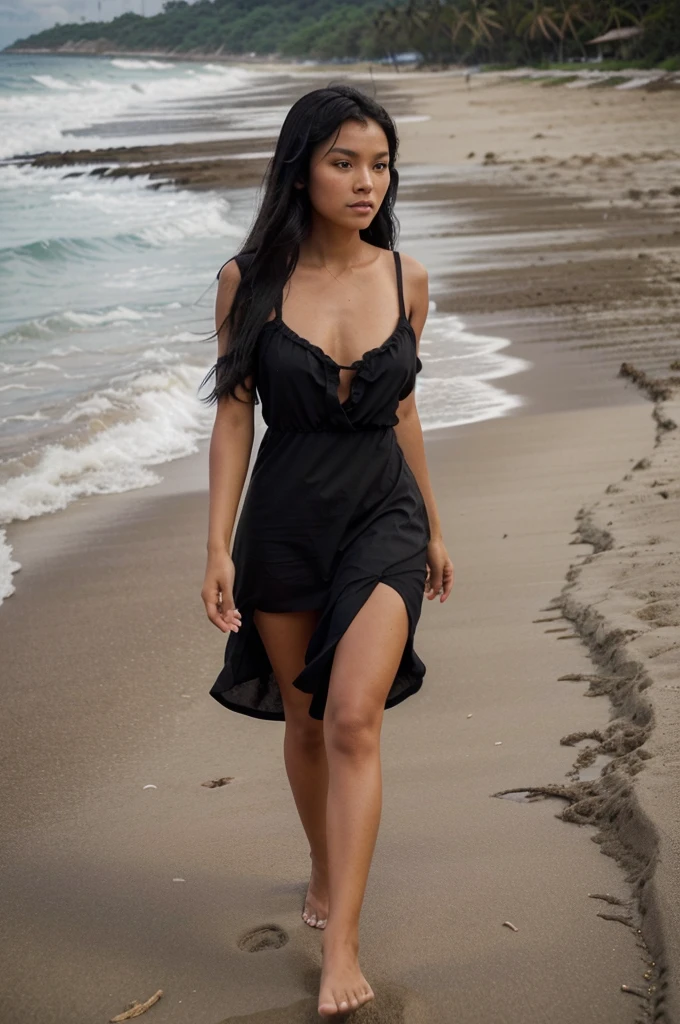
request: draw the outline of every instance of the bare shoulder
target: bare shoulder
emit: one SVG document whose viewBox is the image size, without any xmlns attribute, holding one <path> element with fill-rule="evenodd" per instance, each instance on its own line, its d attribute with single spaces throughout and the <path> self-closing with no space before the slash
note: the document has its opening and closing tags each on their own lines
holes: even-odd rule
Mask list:
<svg viewBox="0 0 680 1024">
<path fill-rule="evenodd" d="M 215 303 L 215 311 L 216 325 L 219 331 L 231 309 L 232 304 L 241 279 L 241 274 L 236 260 L 232 259 L 220 269 L 218 276 L 218 285 Z"/>
<path fill-rule="evenodd" d="M 415 258 L 404 252 L 399 251 L 402 264 L 405 283 L 412 285 L 416 288 L 427 285 L 428 279 L 428 272 L 425 266 Z"/>
<path fill-rule="evenodd" d="M 405 253 L 400 253 L 404 286 L 404 297 L 408 317 L 417 332 L 421 331 L 426 319 L 429 308 L 429 292 L 428 273 L 424 265 L 413 257 Z"/>
<path fill-rule="evenodd" d="M 241 279 L 240 269 L 235 259 L 231 259 L 220 270 L 218 276 L 218 285 L 215 303 L 215 323 L 218 341 L 218 356 L 222 356 L 226 353 L 228 345 L 228 336 L 225 322 L 230 313 L 234 298 Z"/>
<path fill-rule="evenodd" d="M 218 303 L 226 303 L 230 306 L 241 279 L 241 273 L 236 259 L 232 257 L 220 270 L 218 276 L 218 282 L 217 299 Z"/>
</svg>

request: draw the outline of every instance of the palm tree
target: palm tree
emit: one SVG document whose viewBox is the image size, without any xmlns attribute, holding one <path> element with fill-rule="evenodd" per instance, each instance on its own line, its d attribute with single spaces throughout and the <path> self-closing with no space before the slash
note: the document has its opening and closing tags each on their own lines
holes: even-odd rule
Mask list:
<svg viewBox="0 0 680 1024">
<path fill-rule="evenodd" d="M 406 7 L 402 9 L 404 13 L 404 24 L 406 35 L 429 61 L 442 58 L 442 30 L 445 26 L 445 17 L 447 6 L 442 0 L 408 0 Z"/>
<path fill-rule="evenodd" d="M 459 38 L 467 30 L 469 34 L 470 27 L 467 14 L 452 4 L 447 4 L 442 12 L 441 23 L 451 42 L 455 53 Z M 470 39 L 468 35 L 468 46 L 464 45 L 460 48 L 459 53 L 463 52 L 469 48 Z"/>
<path fill-rule="evenodd" d="M 413 37 L 427 25 L 428 19 L 428 12 L 425 10 L 421 10 L 418 0 L 409 0 L 404 10 L 403 15 L 404 21 L 407 28 L 410 32 L 409 38 Z"/>
<path fill-rule="evenodd" d="M 605 31 L 608 31 L 611 27 L 620 28 L 624 25 L 639 25 L 640 20 L 634 12 L 623 6 L 618 5 L 610 6 L 605 9 L 606 19 L 606 27 Z"/>
<path fill-rule="evenodd" d="M 531 8 L 520 22 L 518 30 L 532 42 L 551 42 L 555 39 L 560 40 L 563 34 L 556 20 L 559 16 L 558 10 L 542 0 L 532 0 Z"/>
<path fill-rule="evenodd" d="M 385 48 L 386 55 L 392 62 L 395 69 L 399 72 L 399 67 L 395 57 L 394 48 L 394 41 L 401 28 L 401 20 L 400 11 L 393 5 L 388 4 L 384 8 L 380 8 L 372 19 L 372 23 L 377 37 Z"/>
<path fill-rule="evenodd" d="M 494 41 L 494 31 L 499 32 L 502 27 L 498 19 L 498 13 L 493 0 L 464 0 L 461 6 L 455 3 L 446 5 L 446 25 L 454 47 L 461 37 L 467 35 L 468 43 L 467 49 L 479 47 L 489 50 Z"/>
<path fill-rule="evenodd" d="M 526 13 L 526 0 L 499 0 L 498 12 L 497 16 L 501 26 L 500 39 L 501 37 L 502 50 L 497 53 L 500 60 L 519 60 L 522 55 L 527 56 L 522 34 L 519 29 L 520 24 Z"/>
<path fill-rule="evenodd" d="M 497 18 L 497 11 L 492 0 L 467 0 L 467 9 L 466 14 L 470 25 L 473 43 L 478 44 L 484 41 L 490 44 L 493 40 L 493 30 L 500 30 L 501 26 Z"/>
<path fill-rule="evenodd" d="M 560 23 L 559 52 L 559 61 L 563 62 L 563 49 L 565 36 L 569 33 L 576 42 L 577 40 L 583 56 L 586 56 L 586 51 L 577 29 L 577 23 L 585 24 L 588 20 L 580 0 L 561 0 L 561 7 L 560 11 L 561 19 Z"/>
<path fill-rule="evenodd" d="M 500 0 L 498 7 L 497 16 L 506 39 L 520 36 L 519 25 L 526 12 L 526 0 Z"/>
</svg>

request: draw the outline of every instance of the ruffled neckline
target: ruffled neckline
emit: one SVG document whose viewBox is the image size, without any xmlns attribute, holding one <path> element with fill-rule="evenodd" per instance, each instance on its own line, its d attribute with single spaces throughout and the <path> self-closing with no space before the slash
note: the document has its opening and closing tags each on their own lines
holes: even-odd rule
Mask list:
<svg viewBox="0 0 680 1024">
<path fill-rule="evenodd" d="M 406 316 L 401 314 L 393 331 L 383 343 L 368 350 L 350 364 L 338 364 L 325 350 L 308 339 L 300 335 L 291 328 L 278 316 L 266 322 L 266 324 L 278 327 L 287 337 L 316 354 L 319 358 L 336 369 L 358 369 L 368 361 L 390 347 L 398 339 L 400 327 L 405 324 L 412 336 L 415 344 L 415 334 L 412 325 Z"/>
</svg>

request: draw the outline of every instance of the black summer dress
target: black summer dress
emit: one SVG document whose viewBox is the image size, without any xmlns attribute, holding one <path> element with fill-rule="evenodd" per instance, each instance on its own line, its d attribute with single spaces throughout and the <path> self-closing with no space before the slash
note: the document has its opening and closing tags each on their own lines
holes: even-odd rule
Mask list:
<svg viewBox="0 0 680 1024">
<path fill-rule="evenodd" d="M 253 610 L 276 612 L 318 609 L 322 612 L 305 653 L 305 665 L 293 684 L 311 696 L 309 716 L 323 720 L 334 653 L 340 639 L 379 581 L 393 587 L 403 598 L 409 619 L 408 638 L 384 707 L 392 707 L 420 689 L 426 668 L 412 646 L 423 601 L 430 527 L 422 493 L 396 439 L 397 404 L 412 391 L 422 364 L 416 353 L 416 338 L 405 311 L 400 255 L 394 252 L 399 314 L 394 331 L 380 346 L 370 349 L 347 367 L 337 363 L 321 348 L 294 332 L 282 321 L 280 299 L 273 318 L 265 323 L 255 345 L 253 372 L 266 429 L 258 451 L 236 529 L 231 553 L 235 568 L 234 602 L 241 615 L 240 630 L 228 634 L 223 667 L 209 693 L 227 709 L 262 719 L 285 720 L 280 690 L 253 618 Z M 342 403 L 338 390 L 341 368 L 355 370 L 348 399 Z M 234 257 L 242 272 L 249 254 Z"/>
</svg>

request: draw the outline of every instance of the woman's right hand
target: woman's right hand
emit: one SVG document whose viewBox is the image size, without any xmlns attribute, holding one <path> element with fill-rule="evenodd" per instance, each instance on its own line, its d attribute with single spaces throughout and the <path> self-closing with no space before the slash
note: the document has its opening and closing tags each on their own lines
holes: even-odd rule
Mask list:
<svg viewBox="0 0 680 1024">
<path fill-rule="evenodd" d="M 234 607 L 233 594 L 233 587 L 235 575 L 235 569 L 233 561 L 227 551 L 209 554 L 203 587 L 201 593 L 208 617 L 222 632 L 237 632 L 241 624 L 241 613 Z"/>
</svg>

